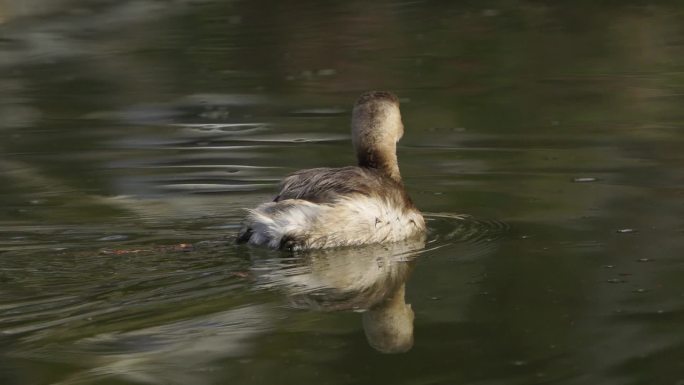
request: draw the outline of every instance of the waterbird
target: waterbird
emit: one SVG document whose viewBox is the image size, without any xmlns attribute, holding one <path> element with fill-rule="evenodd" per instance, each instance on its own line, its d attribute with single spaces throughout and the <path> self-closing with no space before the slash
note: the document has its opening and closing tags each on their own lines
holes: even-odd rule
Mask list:
<svg viewBox="0 0 684 385">
<path fill-rule="evenodd" d="M 412 201 L 405 189 L 400 173 L 396 150 L 397 142 L 403 137 L 404 127 L 401 117 L 399 99 L 393 93 L 385 91 L 371 91 L 359 96 L 352 110 L 351 127 L 352 141 L 358 165 L 339 168 L 316 168 L 297 171 L 284 178 L 277 195 L 273 200 L 249 210 L 237 237 L 237 242 L 289 250 L 306 250 L 380 243 L 388 243 L 416 237 L 423 237 L 426 229 L 424 218 Z"/>
</svg>

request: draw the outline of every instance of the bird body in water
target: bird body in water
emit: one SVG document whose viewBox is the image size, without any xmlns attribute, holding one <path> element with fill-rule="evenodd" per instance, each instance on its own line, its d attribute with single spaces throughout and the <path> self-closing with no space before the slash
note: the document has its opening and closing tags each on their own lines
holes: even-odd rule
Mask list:
<svg viewBox="0 0 684 385">
<path fill-rule="evenodd" d="M 395 242 L 409 238 L 425 236 L 425 220 L 406 192 L 400 175 L 396 152 L 396 144 L 403 135 L 404 128 L 401 118 L 398 98 L 390 92 L 376 91 L 363 94 L 355 103 L 352 114 L 352 140 L 359 165 L 339 168 L 317 168 L 298 171 L 288 176 L 282 181 L 279 192 L 274 200 L 249 211 L 237 239 L 238 243 L 246 243 L 284 249 L 301 250 Z"/>
</svg>

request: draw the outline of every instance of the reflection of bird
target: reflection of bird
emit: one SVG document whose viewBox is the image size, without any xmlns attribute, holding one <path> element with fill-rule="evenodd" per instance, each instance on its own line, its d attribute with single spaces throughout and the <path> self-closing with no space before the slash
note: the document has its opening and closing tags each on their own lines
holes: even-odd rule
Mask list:
<svg viewBox="0 0 684 385">
<path fill-rule="evenodd" d="M 399 109 L 399 102 L 396 96 L 388 92 L 370 92 L 361 96 L 355 104 L 352 116 L 352 138 L 358 161 L 358 166 L 338 168 L 320 168 L 298 171 L 285 178 L 278 195 L 273 202 L 265 203 L 250 211 L 237 239 L 239 243 L 247 243 L 294 250 L 393 242 L 423 234 L 425 230 L 424 219 L 412 202 L 405 190 L 400 175 L 396 153 L 396 144 L 403 134 L 404 129 Z"/>
<path fill-rule="evenodd" d="M 348 310 L 363 311 L 363 326 L 369 344 L 377 350 L 387 353 L 396 353 L 408 351 L 413 345 L 413 325 L 414 315 L 411 305 L 405 303 L 405 284 L 414 266 L 413 257 L 425 246 L 424 237 L 387 244 L 377 244 L 356 248 L 346 248 L 312 251 L 299 255 L 294 264 L 283 266 L 281 260 L 254 261 L 259 265 L 255 270 L 260 287 L 276 287 L 284 292 L 294 307 L 322 311 L 343 311 Z M 269 262 L 275 262 L 276 266 L 269 268 Z"/>
</svg>

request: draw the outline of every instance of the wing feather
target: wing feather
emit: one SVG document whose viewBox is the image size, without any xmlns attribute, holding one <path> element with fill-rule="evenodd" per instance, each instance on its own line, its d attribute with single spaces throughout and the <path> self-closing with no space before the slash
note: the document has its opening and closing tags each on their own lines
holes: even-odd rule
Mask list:
<svg viewBox="0 0 684 385">
<path fill-rule="evenodd" d="M 341 196 L 348 196 L 354 194 L 360 194 L 369 196 L 375 192 L 396 190 L 396 186 L 389 186 L 395 183 L 388 178 L 384 178 L 375 171 L 358 167 L 345 167 L 343 168 L 318 168 L 298 171 L 286 177 L 280 185 L 280 191 L 274 201 L 279 201 L 287 199 L 301 199 L 317 203 L 328 203 L 333 202 Z"/>
</svg>

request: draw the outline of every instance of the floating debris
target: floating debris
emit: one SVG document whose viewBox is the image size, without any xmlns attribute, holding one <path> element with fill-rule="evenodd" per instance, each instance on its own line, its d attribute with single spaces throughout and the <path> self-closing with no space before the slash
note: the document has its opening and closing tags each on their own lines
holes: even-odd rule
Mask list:
<svg viewBox="0 0 684 385">
<path fill-rule="evenodd" d="M 101 250 L 100 253 L 104 255 L 120 255 L 135 254 L 145 252 L 149 252 L 153 250 L 148 249 L 128 249 L 130 250 L 122 249 L 112 249 L 114 250 L 104 249 L 106 250 Z"/>
<path fill-rule="evenodd" d="M 116 241 L 127 240 L 128 238 L 128 236 L 124 235 L 109 235 L 111 236 L 106 236 L 96 239 L 99 241 Z"/>
<path fill-rule="evenodd" d="M 303 116 L 319 117 L 332 116 L 338 116 L 346 114 L 347 110 L 337 107 L 322 107 L 320 108 L 311 108 L 301 109 L 295 110 L 291 112 L 292 115 Z"/>
<path fill-rule="evenodd" d="M 317 75 L 320 76 L 332 76 L 337 74 L 337 71 L 334 69 L 329 68 L 327 69 L 321 69 L 317 71 Z"/>
<path fill-rule="evenodd" d="M 598 181 L 598 178 L 590 177 L 577 177 L 572 179 L 572 181 L 575 183 L 587 183 L 594 182 Z"/>
<path fill-rule="evenodd" d="M 623 228 L 625 229 L 619 229 L 615 231 L 618 233 L 633 233 L 637 231 L 636 229 L 628 228 Z"/>
<path fill-rule="evenodd" d="M 194 246 L 191 244 L 181 243 L 171 247 L 170 250 L 174 251 L 178 251 L 189 252 L 194 250 Z"/>
<path fill-rule="evenodd" d="M 101 254 L 108 255 L 122 255 L 143 253 L 162 252 L 190 252 L 195 250 L 194 244 L 184 243 L 178 243 L 180 244 L 167 245 L 153 246 L 149 248 L 131 249 L 105 249 L 100 251 Z"/>
</svg>

